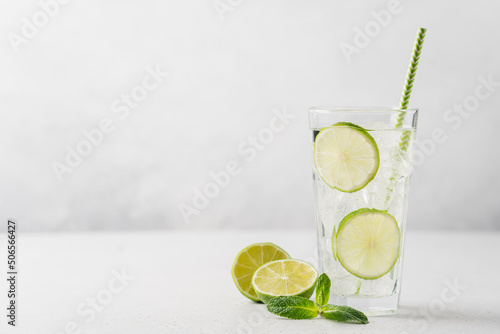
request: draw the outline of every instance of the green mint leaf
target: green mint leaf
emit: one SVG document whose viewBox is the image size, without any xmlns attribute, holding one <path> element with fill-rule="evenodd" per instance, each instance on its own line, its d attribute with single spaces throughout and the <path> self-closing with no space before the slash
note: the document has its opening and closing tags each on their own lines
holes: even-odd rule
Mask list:
<svg viewBox="0 0 500 334">
<path fill-rule="evenodd" d="M 302 297 L 294 296 L 280 296 L 271 299 L 267 306 L 267 308 L 270 312 L 280 316 L 285 317 L 292 319 L 311 319 L 317 317 L 318 311 L 314 302 L 308 299 Z"/>
<path fill-rule="evenodd" d="M 329 300 L 330 292 L 331 282 L 328 276 L 324 273 L 323 272 L 318 279 L 316 289 L 316 302 L 320 308 L 327 304 Z"/>
<path fill-rule="evenodd" d="M 368 319 L 365 314 L 355 309 L 348 306 L 327 305 L 322 308 L 322 316 L 328 319 L 337 321 L 342 322 L 355 323 L 368 324 Z"/>
</svg>

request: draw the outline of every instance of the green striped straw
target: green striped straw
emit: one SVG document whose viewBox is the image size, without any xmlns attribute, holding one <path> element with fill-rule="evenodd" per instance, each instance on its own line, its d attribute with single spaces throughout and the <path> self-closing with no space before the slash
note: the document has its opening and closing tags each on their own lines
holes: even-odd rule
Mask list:
<svg viewBox="0 0 500 334">
<path fill-rule="evenodd" d="M 416 37 L 411 59 L 407 73 L 406 79 L 402 95 L 401 97 L 399 109 L 403 110 L 407 109 L 408 106 L 413 85 L 423 44 L 427 29 L 423 28 L 419 28 Z M 411 132 L 409 131 L 403 131 L 400 140 L 399 147 L 404 151 L 406 151 L 409 143 Z M 401 111 L 397 116 L 395 124 L 395 128 L 399 128 L 402 127 L 403 121 L 407 112 Z"/>
<path fill-rule="evenodd" d="M 406 110 L 408 106 L 412 89 L 415 76 L 426 32 L 426 28 L 419 28 L 417 34 L 408 70 L 404 87 L 399 106 L 400 112 L 398 113 L 394 127 L 397 128 L 401 128 L 406 114 Z M 389 184 L 387 188 L 387 193 L 385 197 L 385 207 L 388 208 L 391 201 L 391 195 L 394 190 L 397 180 L 397 175 L 395 169 L 393 169 L 392 175 L 389 180 Z M 407 150 L 411 135 L 411 131 L 403 131 L 400 138 L 399 146 L 403 152 Z"/>
</svg>

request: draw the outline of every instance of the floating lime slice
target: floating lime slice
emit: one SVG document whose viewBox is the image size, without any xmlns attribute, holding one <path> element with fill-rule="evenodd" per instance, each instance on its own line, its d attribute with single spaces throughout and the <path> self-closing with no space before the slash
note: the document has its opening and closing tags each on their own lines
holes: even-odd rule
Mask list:
<svg viewBox="0 0 500 334">
<path fill-rule="evenodd" d="M 312 265 L 306 262 L 292 259 L 286 259 L 269 262 L 258 269 L 255 273 L 252 280 L 252 285 L 260 300 L 267 304 L 273 297 L 282 296 L 300 296 L 306 298 L 310 298 L 313 293 L 316 283 L 318 277 L 318 273 Z"/>
<path fill-rule="evenodd" d="M 276 245 L 271 243 L 256 243 L 245 248 L 238 253 L 233 263 L 231 271 L 234 283 L 240 292 L 249 299 L 256 301 L 260 301 L 252 286 L 252 277 L 256 270 L 262 266 L 262 265 L 271 261 L 290 258 L 290 256 L 282 249 Z"/>
<path fill-rule="evenodd" d="M 359 126 L 351 123 L 341 122 L 327 128 L 322 129 L 316 137 L 314 147 L 314 160 L 317 171 L 326 184 L 343 192 L 354 192 L 361 189 L 367 185 L 375 176 L 379 167 L 379 153 L 377 145 L 374 139 L 366 130 Z"/>
<path fill-rule="evenodd" d="M 400 242 L 400 231 L 396 219 L 386 212 L 374 209 L 363 208 L 350 213 L 341 222 L 334 240 L 336 255 L 338 260 L 345 269 L 352 274 L 363 279 L 376 279 L 388 273 L 393 267 L 397 261 L 399 256 Z"/>
</svg>

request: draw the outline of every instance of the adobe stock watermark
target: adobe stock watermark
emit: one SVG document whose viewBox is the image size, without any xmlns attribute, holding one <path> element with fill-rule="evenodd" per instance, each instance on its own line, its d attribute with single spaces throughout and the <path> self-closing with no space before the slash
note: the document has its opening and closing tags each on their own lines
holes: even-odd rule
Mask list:
<svg viewBox="0 0 500 334">
<path fill-rule="evenodd" d="M 410 319 L 410 323 L 407 330 L 401 332 L 398 334 L 405 334 L 422 333 L 428 329 L 430 320 L 439 317 L 446 309 L 447 305 L 455 302 L 466 288 L 468 287 L 458 282 L 458 278 L 454 278 L 453 283 L 448 280 L 444 280 L 445 287 L 442 289 L 439 296 L 431 300 L 427 306 L 420 309 L 417 319 Z M 415 331 L 409 329 L 411 328 L 415 329 Z"/>
<path fill-rule="evenodd" d="M 451 130 L 449 128 L 448 131 L 455 131 L 461 127 L 465 119 L 470 118 L 478 109 L 482 102 L 490 98 L 500 86 L 500 81 L 494 81 L 493 75 L 489 74 L 486 78 L 482 76 L 477 77 L 478 83 L 474 90 L 474 92 L 466 96 L 461 103 L 455 103 L 452 108 L 446 109 L 443 113 L 443 118 L 444 122 L 450 124 Z M 427 157 L 431 156 L 436 150 L 439 145 L 445 143 L 449 137 L 446 130 L 440 127 L 436 127 L 431 133 L 431 137 L 421 140 L 417 140 L 415 144 L 413 163 L 416 166 L 422 165 L 425 161 Z"/>
<path fill-rule="evenodd" d="M 193 189 L 193 197 L 189 204 L 184 203 L 180 203 L 178 207 L 180 213 L 185 223 L 189 224 L 192 216 L 198 216 L 211 202 L 215 198 L 225 189 L 228 187 L 233 177 L 239 175 L 243 170 L 242 165 L 236 160 L 229 160 L 223 170 L 209 172 L 210 181 L 206 182 L 202 187 Z M 296 116 L 287 112 L 284 107 L 282 110 L 274 109 L 273 114 L 266 127 L 262 128 L 256 135 L 249 136 L 240 143 L 237 147 L 237 152 L 239 156 L 243 158 L 247 164 L 255 160 L 259 152 L 265 150 L 274 140 L 276 135 L 284 130 Z"/>
<path fill-rule="evenodd" d="M 223 328 L 205 327 L 200 328 L 199 334 L 224 334 L 228 333 L 243 334 L 247 334 L 262 333 L 260 330 L 256 332 L 254 331 L 264 324 L 264 319 L 268 318 L 273 315 L 267 311 L 265 305 L 254 305 L 256 306 L 253 311 L 246 313 L 244 317 L 239 315 L 236 319 L 236 329 L 230 332 Z"/>
<path fill-rule="evenodd" d="M 240 6 L 244 1 L 245 0 L 213 0 L 212 5 L 220 20 L 224 21 L 226 17 L 226 15 L 232 12 Z"/>
<path fill-rule="evenodd" d="M 379 36 L 382 32 L 392 21 L 393 17 L 400 14 L 404 8 L 400 1 L 401 0 L 390 0 L 387 4 L 386 9 L 382 9 L 377 11 L 373 10 L 370 13 L 372 19 L 365 23 L 362 28 L 355 26 L 354 29 L 354 35 L 351 42 L 341 42 L 339 46 L 343 55 L 348 63 L 351 63 L 353 55 L 361 53 L 361 51 L 369 46 L 373 40 Z"/>
<path fill-rule="evenodd" d="M 39 8 L 29 17 L 23 17 L 20 29 L 18 31 L 21 33 L 9 32 L 7 34 L 7 38 L 15 53 L 18 53 L 21 45 L 28 44 L 30 40 L 36 37 L 42 29 L 48 25 L 53 18 L 57 16 L 63 6 L 69 3 L 72 0 L 42 0 L 38 2 Z"/>
<path fill-rule="evenodd" d="M 267 312 L 263 312 L 263 307 L 257 307 L 255 311 L 249 312 L 247 315 L 247 319 L 243 319 L 242 317 L 238 317 L 238 324 L 236 328 L 236 334 L 253 334 L 255 329 L 263 325 L 265 317 L 266 319 L 271 314 Z M 258 306 L 263 306 L 262 304 Z"/>
<path fill-rule="evenodd" d="M 63 329 L 53 334 L 78 334 L 83 333 L 82 327 L 86 324 L 93 322 L 100 313 L 114 300 L 115 296 L 123 292 L 130 282 L 134 281 L 134 277 L 126 273 L 125 268 L 120 271 L 114 270 L 112 272 L 112 277 L 104 288 L 98 291 L 93 295 L 88 297 L 76 307 L 76 314 L 79 320 L 69 321 L 65 324 Z"/>
<path fill-rule="evenodd" d="M 84 159 L 92 154 L 93 151 L 103 143 L 105 138 L 115 131 L 117 123 L 110 117 L 105 117 L 100 120 L 95 128 L 82 130 L 82 138 L 74 146 L 66 145 L 66 154 L 64 160 L 60 161 L 53 161 L 51 166 L 55 175 L 61 183 L 65 175 L 72 172 L 83 163 Z M 119 120 L 123 120 L 129 117 L 131 111 L 138 108 L 142 102 L 146 100 L 148 96 L 162 84 L 169 75 L 169 73 L 162 71 L 157 64 L 155 69 L 148 65 L 145 69 L 146 73 L 143 77 L 140 83 L 136 84 L 128 93 L 123 93 L 111 103 L 110 109 L 113 114 L 116 114 Z"/>
</svg>

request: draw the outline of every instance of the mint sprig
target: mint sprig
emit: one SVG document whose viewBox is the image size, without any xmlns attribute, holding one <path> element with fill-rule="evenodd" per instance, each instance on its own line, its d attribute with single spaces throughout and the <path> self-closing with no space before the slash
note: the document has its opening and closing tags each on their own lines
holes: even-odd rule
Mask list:
<svg viewBox="0 0 500 334">
<path fill-rule="evenodd" d="M 294 296 L 280 296 L 275 298 L 274 298 L 268 303 L 267 307 L 270 312 L 276 314 L 280 316 L 285 317 L 292 319 L 311 319 L 317 317 L 318 313 L 318 310 L 314 302 L 308 299 L 302 297 Z"/>
<path fill-rule="evenodd" d="M 330 279 L 326 274 L 322 274 L 318 279 L 316 290 L 316 303 L 308 299 L 297 296 L 280 296 L 271 299 L 266 308 L 272 313 L 284 317 L 292 319 L 309 319 L 316 318 L 318 314 L 328 319 L 340 322 L 350 323 L 367 324 L 368 320 L 365 314 L 349 306 L 342 306 L 327 304 L 329 299 L 331 283 Z"/>
<path fill-rule="evenodd" d="M 343 306 L 333 305 L 329 304 L 322 308 L 322 316 L 328 319 L 337 321 L 341 322 L 356 323 L 367 324 L 368 320 L 365 314 L 353 308 L 348 306 Z"/>
<path fill-rule="evenodd" d="M 330 293 L 331 282 L 328 276 L 324 273 L 323 272 L 318 279 L 316 289 L 316 302 L 317 304 L 320 308 L 328 304 Z"/>
</svg>

